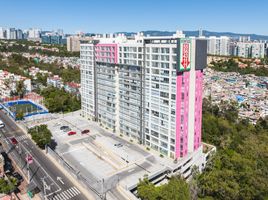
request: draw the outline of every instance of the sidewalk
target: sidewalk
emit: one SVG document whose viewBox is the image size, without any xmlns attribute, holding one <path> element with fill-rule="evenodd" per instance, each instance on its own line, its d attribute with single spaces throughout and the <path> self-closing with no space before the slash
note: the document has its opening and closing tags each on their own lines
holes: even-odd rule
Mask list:
<svg viewBox="0 0 268 200">
<path fill-rule="evenodd" d="M 3 197 L 0 197 L 0 200 L 41 200 L 41 198 L 37 195 L 36 194 L 33 198 L 29 198 L 27 194 L 28 193 L 23 194 L 19 194 L 21 193 L 17 194 L 18 197 L 15 197 L 17 196 L 13 194 L 11 195 L 7 195 Z"/>
</svg>

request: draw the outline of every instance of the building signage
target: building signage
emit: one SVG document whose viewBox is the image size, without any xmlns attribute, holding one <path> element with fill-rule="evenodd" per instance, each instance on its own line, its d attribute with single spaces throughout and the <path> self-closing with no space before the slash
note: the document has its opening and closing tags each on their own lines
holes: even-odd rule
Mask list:
<svg viewBox="0 0 268 200">
<path fill-rule="evenodd" d="M 181 71 L 185 71 L 190 70 L 191 66 L 191 40 L 189 39 L 180 39 L 180 52 L 179 69 L 177 70 Z"/>
</svg>

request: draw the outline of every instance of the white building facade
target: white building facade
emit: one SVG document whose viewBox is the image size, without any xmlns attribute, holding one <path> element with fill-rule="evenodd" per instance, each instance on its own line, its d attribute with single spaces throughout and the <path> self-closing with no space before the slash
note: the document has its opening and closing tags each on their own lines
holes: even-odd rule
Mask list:
<svg viewBox="0 0 268 200">
<path fill-rule="evenodd" d="M 202 88 L 203 70 L 206 66 L 206 59 L 207 41 L 203 39 L 185 38 L 183 34 L 179 33 L 171 37 L 145 37 L 141 34 L 136 35 L 135 38 L 127 38 L 121 35 L 114 38 L 94 38 L 94 40 L 81 43 L 80 61 L 81 65 L 81 85 L 82 115 L 88 119 L 96 121 L 102 126 L 118 134 L 122 134 L 136 140 L 141 144 L 145 145 L 159 152 L 163 155 L 176 159 L 182 158 L 202 148 L 201 141 L 202 95 Z"/>
<path fill-rule="evenodd" d="M 259 42 L 255 41 L 257 42 L 238 42 L 235 44 L 234 55 L 235 56 L 247 58 L 263 58 L 265 55 L 265 43 Z"/>
<path fill-rule="evenodd" d="M 207 38 L 208 42 L 208 54 L 215 55 L 219 55 L 226 56 L 230 55 L 230 38 L 226 36 L 217 37 L 215 36 L 211 36 Z"/>
</svg>

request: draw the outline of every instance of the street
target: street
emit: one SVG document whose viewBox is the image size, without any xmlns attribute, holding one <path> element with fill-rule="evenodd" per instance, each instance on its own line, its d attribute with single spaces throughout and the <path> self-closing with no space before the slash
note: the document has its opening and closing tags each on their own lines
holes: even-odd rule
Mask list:
<svg viewBox="0 0 268 200">
<path fill-rule="evenodd" d="M 77 200 L 85 200 L 90 199 L 81 193 L 81 192 L 69 179 L 63 172 L 59 170 L 53 162 L 49 160 L 43 152 L 30 140 L 16 124 L 13 120 L 12 120 L 2 111 L 0 111 L 0 119 L 5 123 L 5 127 L 0 129 L 2 137 L 2 142 L 9 148 L 5 150 L 8 154 L 25 173 L 25 177 L 30 177 L 30 181 L 36 184 L 41 191 L 44 196 L 43 199 L 54 200 L 66 200 L 70 199 Z M 31 155 L 33 158 L 33 163 L 29 165 L 29 171 L 28 173 L 26 159 L 26 155 Z M 9 138 L 14 137 L 20 142 L 15 146 L 10 143 Z"/>
</svg>

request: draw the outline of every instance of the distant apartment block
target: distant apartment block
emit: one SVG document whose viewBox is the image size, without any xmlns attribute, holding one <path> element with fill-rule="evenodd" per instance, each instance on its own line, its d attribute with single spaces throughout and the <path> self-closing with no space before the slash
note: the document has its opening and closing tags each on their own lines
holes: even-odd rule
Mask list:
<svg viewBox="0 0 268 200">
<path fill-rule="evenodd" d="M 219 55 L 226 56 L 230 55 L 230 38 L 225 36 L 218 37 L 214 36 L 212 36 L 207 38 L 208 42 L 208 54 L 215 55 Z"/>
<path fill-rule="evenodd" d="M 91 37 L 87 37 L 75 36 L 70 36 L 68 37 L 67 38 L 67 51 L 75 52 L 79 52 L 80 50 L 80 40 L 84 40 L 88 41 L 92 39 Z"/>
<path fill-rule="evenodd" d="M 6 37 L 6 30 L 2 27 L 0 27 L 0 39 L 5 39 Z"/>
<path fill-rule="evenodd" d="M 242 57 L 247 58 L 263 58 L 265 55 L 265 43 L 254 41 L 252 42 L 237 42 L 232 46 L 233 50 L 232 51 L 234 56 Z"/>
<path fill-rule="evenodd" d="M 266 42 L 265 45 L 265 56 L 268 56 L 268 42 Z"/>
<path fill-rule="evenodd" d="M 213 36 L 211 36 L 207 38 L 208 44 L 208 48 L 207 50 L 209 55 L 230 56 L 236 56 L 246 58 L 263 58 L 266 52 L 265 51 L 265 44 L 264 42 L 254 41 L 250 41 L 250 37 L 246 36 L 241 36 L 239 37 L 239 41 L 231 41 L 231 38 L 224 36 L 219 37 Z"/>
<path fill-rule="evenodd" d="M 10 28 L 6 28 L 0 27 L 0 39 L 15 40 L 19 40 L 24 39 L 26 38 L 26 34 L 20 29 Z"/>
<path fill-rule="evenodd" d="M 96 121 L 102 126 L 107 128 L 116 133 L 130 137 L 170 158 L 177 159 L 182 158 L 201 149 L 202 92 L 203 70 L 206 66 L 207 42 L 205 39 L 186 38 L 181 32 L 177 32 L 174 36 L 146 37 L 141 34 L 136 35 L 134 38 L 127 38 L 122 35 L 112 38 L 94 38 L 94 40 L 81 43 L 81 50 L 80 54 L 81 66 L 81 85 L 82 115 L 87 118 Z"/>
<path fill-rule="evenodd" d="M 41 31 L 40 29 L 32 28 L 28 30 L 28 35 L 27 40 L 32 41 L 37 41 L 41 42 Z"/>
<path fill-rule="evenodd" d="M 57 88 L 61 88 L 63 87 L 63 83 L 62 78 L 57 75 L 53 75 L 53 76 L 47 78 L 47 85 L 49 85 Z"/>
<path fill-rule="evenodd" d="M 60 35 L 53 35 L 48 34 L 46 35 L 42 35 L 41 38 L 41 42 L 44 44 L 66 44 L 66 39 L 64 38 Z"/>
</svg>

